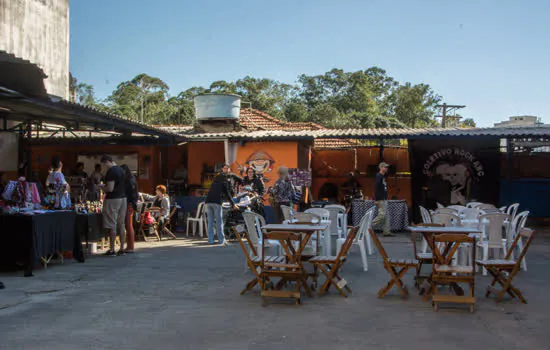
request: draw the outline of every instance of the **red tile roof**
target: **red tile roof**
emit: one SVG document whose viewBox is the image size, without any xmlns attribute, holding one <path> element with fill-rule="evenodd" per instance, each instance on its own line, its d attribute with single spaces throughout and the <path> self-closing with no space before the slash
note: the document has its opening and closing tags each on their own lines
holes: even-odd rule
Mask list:
<svg viewBox="0 0 550 350">
<path fill-rule="evenodd" d="M 240 111 L 240 124 L 249 131 L 306 131 L 323 130 L 327 128 L 312 122 L 289 122 L 278 119 L 258 110 L 251 108 L 247 108 Z M 361 144 L 357 140 L 337 139 L 320 139 L 314 141 L 314 148 L 349 148 L 356 147 Z"/>
</svg>

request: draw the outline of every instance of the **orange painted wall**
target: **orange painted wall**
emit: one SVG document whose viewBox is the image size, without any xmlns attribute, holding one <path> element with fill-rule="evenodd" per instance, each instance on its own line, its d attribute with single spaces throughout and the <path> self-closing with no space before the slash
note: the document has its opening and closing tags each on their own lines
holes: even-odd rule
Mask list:
<svg viewBox="0 0 550 350">
<path fill-rule="evenodd" d="M 213 167 L 217 163 L 221 163 L 225 161 L 224 142 L 192 142 L 188 144 L 188 183 L 191 185 L 201 185 L 201 176 L 204 163 Z"/>
<path fill-rule="evenodd" d="M 314 150 L 312 160 L 313 182 L 312 189 L 312 193 L 315 199 L 319 199 L 318 194 L 320 189 L 324 183 L 330 182 L 340 186 L 348 179 L 347 174 L 354 170 L 355 150 Z M 357 179 L 361 183 L 364 196 L 368 197 L 372 197 L 374 192 L 374 174 L 367 173 L 368 166 L 378 166 L 380 159 L 380 153 L 377 147 L 371 148 L 361 148 L 357 149 Z M 411 203 L 411 182 L 410 177 L 394 176 L 390 176 L 387 181 L 388 185 L 389 198 L 395 196 L 399 199 L 404 199 Z M 385 148 L 384 151 L 384 161 L 395 167 L 397 172 L 410 172 L 408 149 Z"/>
<path fill-rule="evenodd" d="M 145 146 L 89 145 L 73 145 L 69 146 L 63 145 L 56 146 L 48 145 L 31 145 L 32 167 L 33 171 L 38 171 L 40 180 L 44 182 L 47 176 L 51 163 L 52 156 L 59 156 L 63 163 L 63 172 L 68 176 L 75 167 L 77 162 L 77 158 L 79 154 L 127 154 L 138 153 L 138 165 L 140 169 L 145 165 L 145 157 L 149 157 L 150 161 L 149 166 L 149 179 L 144 179 L 138 178 L 138 189 L 142 192 L 153 193 L 153 190 L 156 185 L 162 183 L 162 179 L 160 173 L 160 146 Z"/>
<path fill-rule="evenodd" d="M 235 173 L 240 175 L 240 168 L 246 166 L 246 162 L 249 157 L 256 152 L 261 151 L 267 153 L 274 161 L 271 166 L 271 171 L 264 173 L 264 181 L 266 188 L 273 186 L 277 178 L 277 170 L 280 166 L 284 166 L 288 168 L 294 168 L 298 167 L 298 142 L 294 141 L 290 141 L 286 142 L 282 141 L 275 141 L 273 142 L 248 142 L 243 146 L 238 147 L 236 163 L 232 165 L 232 171 Z"/>
</svg>

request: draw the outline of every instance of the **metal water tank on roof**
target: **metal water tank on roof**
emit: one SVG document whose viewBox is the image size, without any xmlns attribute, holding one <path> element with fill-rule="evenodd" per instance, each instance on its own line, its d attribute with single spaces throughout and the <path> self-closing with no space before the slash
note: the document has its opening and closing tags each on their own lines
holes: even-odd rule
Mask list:
<svg viewBox="0 0 550 350">
<path fill-rule="evenodd" d="M 223 94 L 208 93 L 195 96 L 194 102 L 197 120 L 238 120 L 240 114 L 241 96 L 234 94 Z"/>
</svg>

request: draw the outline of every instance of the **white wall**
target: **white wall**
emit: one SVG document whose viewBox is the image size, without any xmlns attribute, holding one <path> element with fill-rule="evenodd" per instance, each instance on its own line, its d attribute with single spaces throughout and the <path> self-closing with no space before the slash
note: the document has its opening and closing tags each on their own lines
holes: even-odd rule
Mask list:
<svg viewBox="0 0 550 350">
<path fill-rule="evenodd" d="M 42 68 L 48 77 L 45 81 L 45 86 L 49 94 L 68 99 L 69 95 L 69 5 L 68 0 L 0 0 L 0 49 L 37 64 Z"/>
</svg>

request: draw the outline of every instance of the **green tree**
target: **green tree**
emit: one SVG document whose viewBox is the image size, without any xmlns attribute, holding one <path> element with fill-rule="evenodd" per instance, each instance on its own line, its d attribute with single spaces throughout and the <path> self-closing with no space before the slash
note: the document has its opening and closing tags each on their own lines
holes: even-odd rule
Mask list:
<svg viewBox="0 0 550 350">
<path fill-rule="evenodd" d="M 94 89 L 90 84 L 83 83 L 78 81 L 76 77 L 69 73 L 69 81 L 70 101 L 76 103 L 82 104 L 90 106 L 94 106 L 98 103 L 95 98 Z"/>
<path fill-rule="evenodd" d="M 177 114 L 177 110 L 173 105 L 168 103 L 168 86 L 161 79 L 143 74 L 139 74 L 131 80 L 120 83 L 110 96 L 107 99 L 107 107 L 111 112 L 116 113 L 129 118 L 149 123 L 162 123 L 169 122 L 173 116 Z"/>
<path fill-rule="evenodd" d="M 435 106 L 441 101 L 441 97 L 435 94 L 427 84 L 412 85 L 410 82 L 396 87 L 388 97 L 386 103 L 386 107 L 383 115 L 387 117 L 392 117 L 413 128 L 418 127 L 428 127 L 436 125 L 435 116 Z"/>
<path fill-rule="evenodd" d="M 476 126 L 476 124 L 473 118 L 465 118 L 461 123 L 461 127 L 468 128 L 475 128 Z"/>
</svg>

